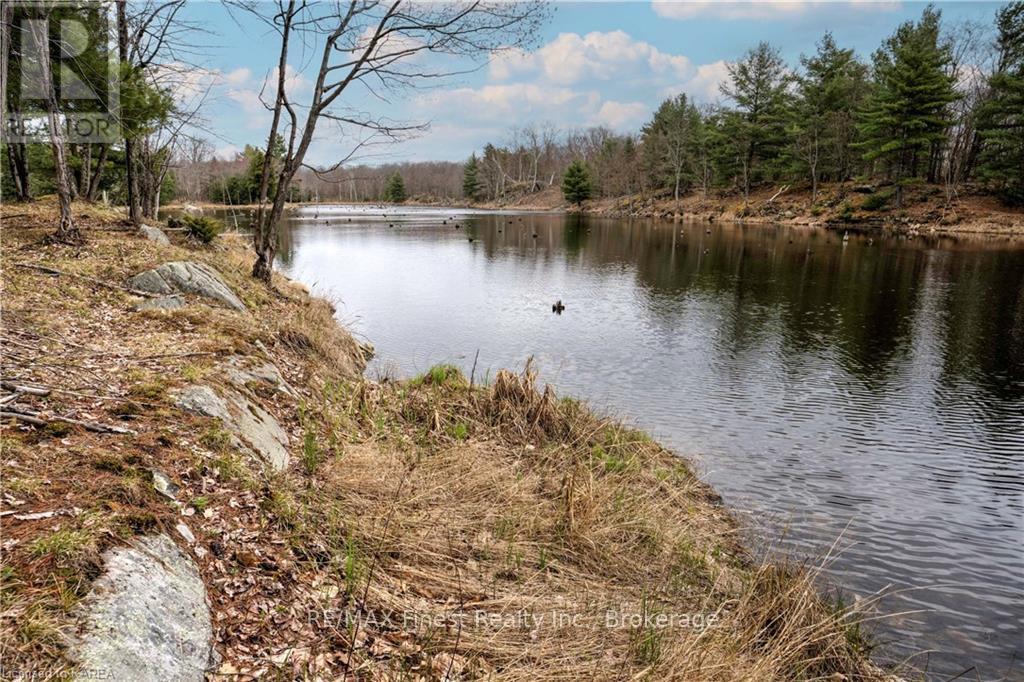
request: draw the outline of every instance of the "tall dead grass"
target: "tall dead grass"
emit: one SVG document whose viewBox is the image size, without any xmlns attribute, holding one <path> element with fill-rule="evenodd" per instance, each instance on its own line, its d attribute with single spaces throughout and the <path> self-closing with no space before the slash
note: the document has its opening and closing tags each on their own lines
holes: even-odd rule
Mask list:
<svg viewBox="0 0 1024 682">
<path fill-rule="evenodd" d="M 868 662 L 854 612 L 829 605 L 814 587 L 815 572 L 801 567 L 752 563 L 735 537 L 735 526 L 715 494 L 694 477 L 686 463 L 636 431 L 598 417 L 576 401 L 558 399 L 550 388 L 539 390 L 530 367 L 521 373 L 499 372 L 488 387 L 473 389 L 463 377 L 446 370 L 403 384 L 359 384 L 327 386 L 319 409 L 326 439 L 332 432 L 338 443 L 336 451 L 295 495 L 297 513 L 287 521 L 296 551 L 329 568 L 342 584 L 336 604 L 360 613 L 370 621 L 352 638 L 340 633 L 337 646 L 354 648 L 353 661 L 381 675 L 445 660 L 465 678 L 492 676 L 496 679 L 879 680 L 886 676 Z"/>
</svg>

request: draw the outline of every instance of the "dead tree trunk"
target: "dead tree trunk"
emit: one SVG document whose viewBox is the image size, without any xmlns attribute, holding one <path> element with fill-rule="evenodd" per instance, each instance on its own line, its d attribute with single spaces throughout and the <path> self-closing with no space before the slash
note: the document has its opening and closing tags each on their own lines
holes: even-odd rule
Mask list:
<svg viewBox="0 0 1024 682">
<path fill-rule="evenodd" d="M 59 118 L 59 106 L 51 66 L 48 35 L 49 14 L 42 21 L 32 22 L 32 35 L 38 49 L 38 56 L 46 93 L 45 104 L 49 130 L 50 142 L 55 168 L 55 182 L 60 210 L 60 216 L 57 231 L 51 236 L 51 240 L 66 243 L 80 243 L 83 237 L 73 221 L 71 204 L 72 200 L 70 178 L 67 165 L 66 144 L 63 127 Z"/>
<path fill-rule="evenodd" d="M 84 197 L 91 202 L 95 201 L 96 197 L 109 149 L 109 144 L 101 144 L 100 151 L 95 170 L 90 175 L 90 182 Z"/>
<path fill-rule="evenodd" d="M 137 177 L 137 161 L 134 142 L 130 132 L 126 130 L 124 139 L 125 161 L 125 171 L 127 204 L 130 222 L 137 226 L 141 224 L 142 220 Z M 118 39 L 119 55 L 123 63 L 129 61 L 128 38 L 128 27 L 126 9 L 126 0 L 117 0 L 117 9 Z"/>
</svg>

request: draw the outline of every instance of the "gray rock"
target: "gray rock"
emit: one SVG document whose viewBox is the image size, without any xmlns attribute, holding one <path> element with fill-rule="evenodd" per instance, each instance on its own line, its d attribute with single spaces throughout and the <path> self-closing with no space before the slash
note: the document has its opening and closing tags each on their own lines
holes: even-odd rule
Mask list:
<svg viewBox="0 0 1024 682">
<path fill-rule="evenodd" d="M 150 469 L 154 487 L 159 493 L 172 500 L 176 500 L 176 495 L 181 488 L 176 484 L 165 474 L 161 471 L 156 469 Z"/>
<path fill-rule="evenodd" d="M 186 304 L 185 300 L 179 295 L 170 295 L 145 300 L 137 303 L 132 306 L 133 310 L 137 311 L 160 310 L 172 310 L 184 307 Z"/>
<path fill-rule="evenodd" d="M 241 356 L 233 356 L 221 365 L 222 370 L 228 381 L 240 388 L 247 388 L 250 382 L 257 382 L 266 384 L 287 395 L 292 396 L 296 395 L 294 391 L 283 377 L 277 367 L 270 363 L 258 363 Z"/>
<path fill-rule="evenodd" d="M 204 585 L 193 560 L 180 550 L 168 536 L 162 534 L 137 539 L 131 546 L 112 549 L 104 555 L 105 571 L 94 583 L 90 592 L 74 610 L 83 627 L 70 643 L 70 653 L 80 664 L 78 679 L 132 680 L 136 682 L 180 682 L 204 680 L 204 673 L 217 658 L 212 645 L 211 618 Z"/>
<path fill-rule="evenodd" d="M 163 246 L 170 246 L 171 244 L 170 240 L 164 232 L 158 228 L 146 225 L 142 225 L 139 229 L 140 234 L 149 240 Z"/>
<path fill-rule="evenodd" d="M 177 261 L 162 264 L 156 268 L 139 273 L 128 280 L 128 286 L 137 290 L 160 294 L 191 293 L 218 301 L 236 310 L 242 311 L 246 310 L 245 306 L 214 269 L 204 264 L 188 261 Z"/>
<path fill-rule="evenodd" d="M 194 385 L 177 394 L 176 402 L 179 407 L 192 413 L 219 419 L 227 430 L 232 433 L 234 446 L 254 453 L 279 471 L 287 468 L 289 460 L 288 450 L 289 440 L 287 434 L 273 416 L 241 394 L 235 391 L 225 391 L 223 398 L 209 386 Z"/>
<path fill-rule="evenodd" d="M 195 543 L 196 539 L 190 528 L 185 524 L 183 522 L 179 522 L 175 527 L 178 532 L 190 545 Z"/>
</svg>

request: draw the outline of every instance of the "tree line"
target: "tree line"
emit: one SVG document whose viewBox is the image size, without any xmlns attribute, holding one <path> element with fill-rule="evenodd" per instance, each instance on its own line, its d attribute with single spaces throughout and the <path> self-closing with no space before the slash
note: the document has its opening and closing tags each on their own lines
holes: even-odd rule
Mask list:
<svg viewBox="0 0 1024 682">
<path fill-rule="evenodd" d="M 928 5 L 918 20 L 905 22 L 865 62 L 826 33 L 796 67 L 785 62 L 777 48 L 763 41 L 728 66 L 728 77 L 721 87 L 724 103 L 699 103 L 683 94 L 664 100 L 639 132 L 624 135 L 602 127 L 567 132 L 533 126 L 513 130 L 506 145 L 488 144 L 464 163 L 461 194 L 470 200 L 501 201 L 561 185 L 582 186 L 576 161 L 585 165 L 585 195 L 616 197 L 641 192 L 659 192 L 676 198 L 695 192 L 706 198 L 711 190 L 736 190 L 747 202 L 752 189 L 770 183 L 807 183 L 813 204 L 822 183 L 860 179 L 887 182 L 892 188 L 886 196 L 896 207 L 902 206 L 905 187 L 924 182 L 942 186 L 951 202 L 968 182 L 992 192 L 1009 204 L 1024 205 L 1024 2 L 1014 2 L 997 11 L 993 28 L 970 22 L 944 26 L 940 10 Z"/>
<path fill-rule="evenodd" d="M 72 199 L 96 200 L 100 194 L 126 206 L 131 224 L 154 216 L 167 198 L 256 204 L 254 275 L 268 281 L 280 215 L 286 202 L 305 200 L 402 200 L 408 197 L 500 202 L 539 191 L 564 189 L 570 200 L 651 192 L 679 198 L 685 194 L 735 190 L 747 199 L 754 188 L 768 184 L 807 183 L 814 201 L 820 183 L 864 179 L 890 183 L 893 204 L 901 205 L 905 187 L 925 181 L 943 186 L 950 202 L 966 184 L 984 188 L 1012 204 L 1024 204 L 1024 6 L 1019 0 L 998 10 L 993 26 L 943 23 L 941 12 L 929 5 L 917 20 L 902 23 L 866 61 L 827 34 L 796 64 L 787 64 L 776 47 L 762 42 L 729 65 L 720 103 L 702 103 L 681 94 L 663 101 L 641 130 L 625 134 L 601 127 L 564 131 L 547 124 L 513 128 L 502 143 L 488 144 L 463 163 L 444 162 L 354 165 L 359 152 L 379 142 L 393 142 L 423 130 L 423 125 L 348 111 L 342 104 L 346 89 L 357 83 L 382 96 L 394 96 L 425 79 L 435 81 L 458 72 L 452 65 L 461 60 L 481 62 L 497 50 L 529 48 L 546 18 L 545 4 L 539 1 L 479 3 L 464 7 L 407 2 L 312 3 L 289 0 L 266 3 L 236 0 L 228 6 L 261 19 L 277 35 L 278 68 L 265 101 L 272 118 L 263 147 L 249 146 L 230 160 L 214 158 L 212 145 L 194 132 L 201 127 L 201 102 L 188 109 L 171 95 L 189 65 L 180 60 L 191 28 L 176 16 L 185 0 L 131 3 L 113 2 L 121 100 L 121 138 L 109 144 L 79 144 L 62 139 L 60 123 L 69 105 L 52 96 L 44 103 L 50 133 L 45 143 L 4 142 L 3 196 L 26 200 L 37 193 L 57 193 L 61 209 L 60 240 L 80 240 L 71 212 Z M 7 75 L 21 72 L 27 37 L 14 16 L 13 3 L 3 3 L 3 109 L 8 126 L 21 110 L 19 82 Z M 313 91 L 300 102 L 291 101 L 284 83 L 293 45 L 317 46 Z M 305 158 L 321 123 L 331 124 L 353 143 L 351 151 L 326 167 L 309 163 Z M 110 3 L 42 3 L 29 9 L 54 27 L 66 16 L 99 23 Z M 92 73 L 98 87 L 109 46 L 101 41 L 76 58 L 87 81 Z M 437 71 L 424 71 L 416 56 L 429 53 L 442 56 Z M 44 57 L 57 59 L 63 47 L 51 35 Z"/>
</svg>

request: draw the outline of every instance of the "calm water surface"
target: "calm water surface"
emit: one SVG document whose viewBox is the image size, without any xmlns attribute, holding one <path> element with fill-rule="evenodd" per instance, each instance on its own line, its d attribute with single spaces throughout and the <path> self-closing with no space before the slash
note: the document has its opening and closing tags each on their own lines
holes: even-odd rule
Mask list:
<svg viewBox="0 0 1024 682">
<path fill-rule="evenodd" d="M 912 659 L 935 679 L 946 679 L 976 665 L 967 680 L 1024 679 L 1024 549 L 1024 248 L 1003 242 L 873 239 L 782 227 L 658 223 L 531 214 L 458 214 L 448 211 L 321 208 L 303 209 L 292 216 L 278 266 L 339 302 L 339 318 L 375 345 L 378 357 L 370 371 L 410 377 L 439 362 L 455 362 L 468 372 L 478 351 L 477 377 L 536 358 L 543 377 L 563 394 L 582 396 L 596 407 L 636 422 L 674 449 L 693 458 L 750 529 L 783 549 L 820 557 L 838 537 L 841 550 L 828 569 L 830 576 L 856 596 L 887 590 L 881 611 L 893 615 L 881 622 L 882 659 Z M 561 298 L 565 314 L 552 315 L 551 304 Z"/>
</svg>

